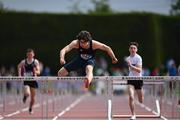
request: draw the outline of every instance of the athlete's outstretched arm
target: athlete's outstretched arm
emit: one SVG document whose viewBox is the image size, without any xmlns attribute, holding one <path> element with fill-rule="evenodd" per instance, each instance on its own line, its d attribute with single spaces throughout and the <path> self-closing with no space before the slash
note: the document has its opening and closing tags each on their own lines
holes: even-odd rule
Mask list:
<svg viewBox="0 0 180 120">
<path fill-rule="evenodd" d="M 65 58 L 65 54 L 72 50 L 72 49 L 77 48 L 78 48 L 78 40 L 73 40 L 73 41 L 62 49 L 61 48 L 60 55 L 60 64 L 62 64 L 62 65 L 66 63 Z"/>
<path fill-rule="evenodd" d="M 114 53 L 111 48 L 111 47 L 108 46 L 104 44 L 97 41 L 93 40 L 93 49 L 99 49 L 107 52 L 110 57 L 111 57 L 112 61 L 112 63 L 117 63 L 118 61 L 114 54 Z"/>
</svg>

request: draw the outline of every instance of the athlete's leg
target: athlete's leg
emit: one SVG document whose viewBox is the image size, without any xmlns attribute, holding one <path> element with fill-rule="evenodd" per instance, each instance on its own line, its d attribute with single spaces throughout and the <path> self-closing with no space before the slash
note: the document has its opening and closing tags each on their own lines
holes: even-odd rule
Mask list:
<svg viewBox="0 0 180 120">
<path fill-rule="evenodd" d="M 85 83 L 85 87 L 88 88 L 93 78 L 93 66 L 92 65 L 88 65 L 86 66 L 86 70 Z"/>
<path fill-rule="evenodd" d="M 67 76 L 68 75 L 68 71 L 63 67 L 58 71 L 58 76 Z"/>
<path fill-rule="evenodd" d="M 30 105 L 29 108 L 29 112 L 32 113 L 32 108 L 35 102 L 36 89 L 31 87 L 30 89 L 31 95 Z"/>
<path fill-rule="evenodd" d="M 141 89 L 137 89 L 136 91 L 138 96 L 138 99 L 140 103 L 143 103 L 144 99 L 144 92 L 142 88 Z"/>
<path fill-rule="evenodd" d="M 23 102 L 25 103 L 27 99 L 30 95 L 30 87 L 27 85 L 25 85 L 24 88 L 24 93 Z"/>
<path fill-rule="evenodd" d="M 135 115 L 135 110 L 134 97 L 134 86 L 130 85 L 128 85 L 129 101 L 129 105 L 132 115 Z"/>
</svg>

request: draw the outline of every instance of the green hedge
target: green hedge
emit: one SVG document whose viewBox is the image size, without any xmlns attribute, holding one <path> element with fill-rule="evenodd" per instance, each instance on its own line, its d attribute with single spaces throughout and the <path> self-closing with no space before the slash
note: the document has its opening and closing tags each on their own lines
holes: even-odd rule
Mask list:
<svg viewBox="0 0 180 120">
<path fill-rule="evenodd" d="M 147 14 L 143 13 L 139 14 L 138 13 L 126 14 L 104 15 L 76 15 L 54 14 L 41 14 L 25 13 L 7 12 L 0 15 L 0 24 L 1 28 L 0 37 L 0 45 L 1 43 L 0 52 L 1 55 L 0 62 L 1 65 L 16 65 L 21 59 L 25 57 L 25 53 L 27 48 L 31 48 L 35 49 L 37 58 L 43 62 L 44 64 L 49 66 L 53 69 L 54 73 L 60 68 L 59 61 L 59 50 L 69 43 L 70 41 L 74 39 L 78 32 L 82 30 L 87 30 L 91 32 L 94 39 L 104 43 L 111 46 L 117 56 L 120 60 L 120 63 L 122 63 L 123 57 L 128 55 L 128 43 L 131 41 L 137 41 L 140 43 L 139 52 L 142 56 L 144 61 L 144 66 L 152 68 L 160 64 L 160 63 L 164 63 L 167 58 L 172 57 L 178 62 L 180 59 L 178 51 L 178 45 L 180 45 L 179 39 L 180 39 L 180 17 L 170 17 L 151 14 Z M 70 60 L 74 55 L 72 51 L 71 53 L 67 54 L 67 60 Z M 106 57 L 109 57 L 102 52 L 98 52 L 98 55 L 102 54 Z"/>
</svg>

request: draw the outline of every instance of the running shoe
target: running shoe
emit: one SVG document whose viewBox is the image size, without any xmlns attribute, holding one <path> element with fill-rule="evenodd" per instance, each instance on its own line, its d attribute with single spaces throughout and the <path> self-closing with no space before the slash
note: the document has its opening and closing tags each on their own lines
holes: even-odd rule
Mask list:
<svg viewBox="0 0 180 120">
<path fill-rule="evenodd" d="M 133 114 L 129 120 L 136 120 L 136 116 L 134 115 Z"/>
<path fill-rule="evenodd" d="M 32 108 L 29 108 L 29 114 L 33 114 Z"/>
</svg>

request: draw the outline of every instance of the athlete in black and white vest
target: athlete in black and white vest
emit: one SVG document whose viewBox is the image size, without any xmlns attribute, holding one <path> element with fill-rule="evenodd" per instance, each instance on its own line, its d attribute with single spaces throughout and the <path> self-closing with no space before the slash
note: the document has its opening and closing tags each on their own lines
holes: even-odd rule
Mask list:
<svg viewBox="0 0 180 120">
<path fill-rule="evenodd" d="M 39 61 L 33 57 L 35 56 L 33 49 L 32 51 L 32 49 L 28 49 L 26 54 L 27 58 L 21 61 L 18 65 L 18 76 L 36 76 L 40 74 L 40 72 Z M 23 102 L 25 103 L 28 97 L 31 96 L 30 98 L 31 98 L 30 102 L 29 111 L 30 115 L 32 112 L 32 108 L 35 102 L 35 97 L 36 89 L 38 88 L 38 84 L 37 81 L 24 81 L 24 93 Z"/>
</svg>

